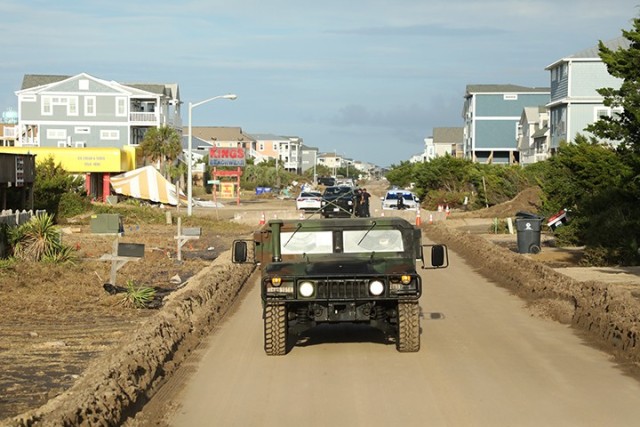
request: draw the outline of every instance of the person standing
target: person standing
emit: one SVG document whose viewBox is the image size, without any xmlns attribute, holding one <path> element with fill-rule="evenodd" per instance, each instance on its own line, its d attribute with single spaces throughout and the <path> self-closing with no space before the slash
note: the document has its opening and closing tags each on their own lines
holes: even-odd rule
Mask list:
<svg viewBox="0 0 640 427">
<path fill-rule="evenodd" d="M 361 203 L 363 215 L 362 216 L 366 217 L 370 217 L 370 209 L 369 200 L 371 196 L 364 187 L 361 192 Z"/>
</svg>

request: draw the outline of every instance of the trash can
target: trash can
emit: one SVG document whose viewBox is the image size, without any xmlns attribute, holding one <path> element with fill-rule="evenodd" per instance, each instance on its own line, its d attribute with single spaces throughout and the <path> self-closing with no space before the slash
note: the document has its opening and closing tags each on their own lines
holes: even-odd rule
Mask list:
<svg viewBox="0 0 640 427">
<path fill-rule="evenodd" d="M 531 214 L 518 216 L 519 212 L 516 217 L 517 245 L 518 253 L 529 253 L 536 254 L 541 251 L 541 225 L 543 218 Z"/>
</svg>

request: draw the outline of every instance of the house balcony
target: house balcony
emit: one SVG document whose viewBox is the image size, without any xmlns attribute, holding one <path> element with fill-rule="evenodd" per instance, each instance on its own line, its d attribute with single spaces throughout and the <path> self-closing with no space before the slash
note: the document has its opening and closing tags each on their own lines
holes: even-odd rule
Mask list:
<svg viewBox="0 0 640 427">
<path fill-rule="evenodd" d="M 145 125 L 150 126 L 157 125 L 160 121 L 157 113 L 153 112 L 129 112 L 129 121 L 131 125 Z"/>
<path fill-rule="evenodd" d="M 18 133 L 17 128 L 17 126 L 5 126 L 3 129 L 3 139 L 7 140 L 8 139 L 15 139 Z"/>
</svg>

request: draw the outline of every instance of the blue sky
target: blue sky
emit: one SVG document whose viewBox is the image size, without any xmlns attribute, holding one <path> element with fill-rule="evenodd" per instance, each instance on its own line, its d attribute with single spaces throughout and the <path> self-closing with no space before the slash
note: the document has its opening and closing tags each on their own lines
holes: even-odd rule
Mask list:
<svg viewBox="0 0 640 427">
<path fill-rule="evenodd" d="M 384 166 L 398 163 L 423 150 L 423 139 L 431 134 L 434 127 L 462 126 L 463 98 L 467 84 L 514 84 L 526 86 L 549 86 L 549 73 L 543 69 L 556 60 L 597 44 L 598 40 L 608 40 L 621 36 L 621 29 L 631 29 L 631 20 L 640 14 L 640 0 L 525 0 L 328 0 L 320 1 L 266 0 L 120 1 L 84 0 L 5 0 L 0 3 L 0 23 L 2 62 L 0 66 L 0 110 L 18 107 L 14 91 L 19 90 L 24 74 L 54 74 L 73 75 L 84 72 L 99 78 L 124 82 L 178 83 L 185 106 L 182 119 L 187 124 L 187 104 L 227 93 L 238 94 L 237 101 L 217 100 L 193 109 L 194 126 L 240 126 L 246 132 L 302 136 L 306 145 Z"/>
</svg>

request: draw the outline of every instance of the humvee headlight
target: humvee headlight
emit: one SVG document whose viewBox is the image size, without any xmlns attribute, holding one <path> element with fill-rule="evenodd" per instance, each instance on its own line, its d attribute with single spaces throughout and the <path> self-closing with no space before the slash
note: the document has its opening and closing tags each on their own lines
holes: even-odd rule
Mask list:
<svg viewBox="0 0 640 427">
<path fill-rule="evenodd" d="M 308 298 L 314 295 L 315 289 L 314 285 L 312 282 L 308 281 L 303 281 L 298 285 L 299 293 L 302 297 Z"/>
<path fill-rule="evenodd" d="M 411 281 L 412 280 L 410 275 L 402 275 L 401 278 L 401 282 L 406 285 L 410 283 Z"/>
<path fill-rule="evenodd" d="M 271 284 L 275 287 L 277 287 L 281 285 L 282 279 L 281 277 L 275 277 L 271 278 Z"/>
<path fill-rule="evenodd" d="M 372 295 L 377 296 L 381 295 L 384 291 L 384 285 L 381 281 L 377 280 L 374 280 L 369 283 L 369 291 Z"/>
</svg>

